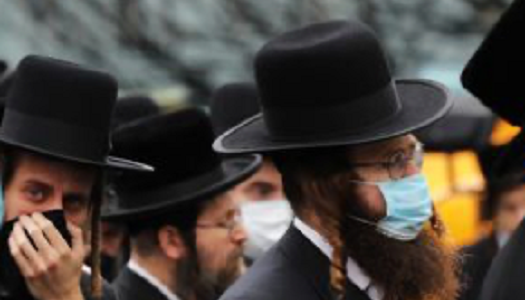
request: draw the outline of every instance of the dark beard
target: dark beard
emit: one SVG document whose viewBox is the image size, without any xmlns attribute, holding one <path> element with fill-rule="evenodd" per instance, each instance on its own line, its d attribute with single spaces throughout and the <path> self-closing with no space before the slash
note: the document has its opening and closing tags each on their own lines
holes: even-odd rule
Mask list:
<svg viewBox="0 0 525 300">
<path fill-rule="evenodd" d="M 188 299 L 203 300 L 217 300 L 233 283 L 241 274 L 239 266 L 233 262 L 238 261 L 242 256 L 238 253 L 233 253 L 228 259 L 228 265 L 216 274 L 205 270 L 193 255 L 182 260 L 175 271 L 177 275 L 177 283 L 173 284 L 178 296 L 184 300 Z"/>
<path fill-rule="evenodd" d="M 451 300 L 456 298 L 459 285 L 458 280 L 458 259 L 451 249 L 447 247 L 433 229 L 429 228 L 422 231 L 415 240 L 407 242 L 389 238 L 377 232 L 375 227 L 359 223 L 355 221 L 349 221 L 344 236 L 347 252 L 371 278 L 374 284 L 378 284 L 384 291 L 384 300 L 417 300 L 430 299 Z"/>
<path fill-rule="evenodd" d="M 176 292 L 177 296 L 182 300 L 193 299 L 195 291 L 195 286 L 198 279 L 198 264 L 196 260 L 193 255 L 181 260 L 178 265 L 174 268 L 172 272 L 174 272 L 176 280 L 170 284 L 171 289 Z"/>
</svg>

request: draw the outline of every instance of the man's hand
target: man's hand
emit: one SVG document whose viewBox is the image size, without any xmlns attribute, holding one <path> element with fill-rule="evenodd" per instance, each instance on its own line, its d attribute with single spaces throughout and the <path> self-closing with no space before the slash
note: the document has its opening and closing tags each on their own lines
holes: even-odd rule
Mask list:
<svg viewBox="0 0 525 300">
<path fill-rule="evenodd" d="M 40 300 L 83 299 L 80 287 L 80 278 L 82 271 L 82 266 L 86 252 L 83 244 L 82 231 L 77 227 L 68 222 L 68 228 L 72 236 L 72 247 L 69 246 L 55 226 L 40 213 L 35 213 L 30 216 L 22 216 L 15 226 L 9 240 L 10 251 L 27 283 L 29 289 L 33 296 Z M 34 244 L 28 239 L 27 232 Z"/>
</svg>

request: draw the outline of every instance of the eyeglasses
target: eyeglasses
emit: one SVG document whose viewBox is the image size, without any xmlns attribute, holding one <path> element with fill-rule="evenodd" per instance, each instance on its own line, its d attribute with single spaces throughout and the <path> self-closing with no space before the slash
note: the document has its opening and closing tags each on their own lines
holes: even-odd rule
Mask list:
<svg viewBox="0 0 525 300">
<path fill-rule="evenodd" d="M 208 229 L 222 229 L 227 230 L 228 234 L 229 237 L 233 237 L 232 236 L 235 231 L 235 230 L 239 228 L 242 222 L 242 220 L 241 215 L 239 211 L 235 211 L 227 220 L 225 220 L 215 223 L 211 223 L 205 222 L 197 223 L 196 226 L 197 228 Z"/>
<path fill-rule="evenodd" d="M 370 167 L 379 166 L 387 170 L 390 180 L 398 180 L 403 178 L 407 176 L 409 171 L 409 166 L 412 164 L 419 169 L 420 171 L 423 165 L 424 147 L 423 143 L 416 143 L 412 153 L 408 154 L 404 151 L 400 151 L 395 153 L 386 161 L 380 162 L 350 163 L 349 165 L 352 167 Z"/>
</svg>

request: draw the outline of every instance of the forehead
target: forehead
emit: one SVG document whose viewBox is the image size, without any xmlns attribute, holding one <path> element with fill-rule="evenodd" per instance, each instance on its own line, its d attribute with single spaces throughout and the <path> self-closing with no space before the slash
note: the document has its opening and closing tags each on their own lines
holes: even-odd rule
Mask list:
<svg viewBox="0 0 525 300">
<path fill-rule="evenodd" d="M 26 152 L 21 152 L 16 154 L 16 159 L 14 165 L 14 176 L 21 180 L 37 180 L 45 183 L 52 184 L 58 183 L 70 185 L 92 185 L 95 175 L 95 169 L 86 167 L 78 164 L 65 162 L 46 158 L 47 157 Z"/>
<path fill-rule="evenodd" d="M 280 182 L 281 176 L 274 165 L 270 160 L 265 159 L 259 170 L 249 178 L 237 186 L 245 186 L 251 183 L 258 182 L 276 182 L 274 181 Z"/>
<path fill-rule="evenodd" d="M 525 204 L 525 184 L 523 184 L 507 191 L 501 194 L 500 198 L 500 202 L 518 202 L 522 204 Z"/>
<path fill-rule="evenodd" d="M 350 155 L 352 159 L 377 158 L 383 157 L 388 155 L 394 152 L 402 150 L 407 150 L 413 148 L 417 142 L 415 136 L 409 134 L 378 142 L 368 144 L 353 146 L 350 150 Z"/>
<path fill-rule="evenodd" d="M 236 206 L 232 196 L 229 192 L 225 192 L 218 195 L 212 200 L 205 204 L 203 209 L 198 218 L 201 219 L 220 219 L 230 211 L 235 210 Z"/>
</svg>

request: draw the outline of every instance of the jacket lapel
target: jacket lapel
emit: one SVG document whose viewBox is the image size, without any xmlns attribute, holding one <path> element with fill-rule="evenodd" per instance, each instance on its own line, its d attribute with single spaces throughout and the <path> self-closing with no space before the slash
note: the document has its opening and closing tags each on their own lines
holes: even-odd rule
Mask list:
<svg viewBox="0 0 525 300">
<path fill-rule="evenodd" d="M 278 248 L 283 254 L 299 271 L 309 282 L 318 295 L 319 299 L 330 300 L 338 299 L 331 292 L 329 277 L 330 279 L 330 261 L 321 251 L 296 228 L 292 225 L 279 243 Z M 347 295 L 344 299 L 351 300 L 369 300 L 368 296 L 360 290 L 354 284 L 347 280 Z"/>
</svg>

